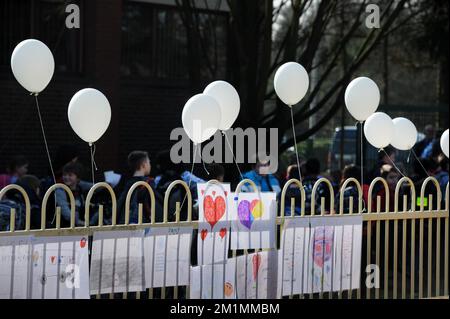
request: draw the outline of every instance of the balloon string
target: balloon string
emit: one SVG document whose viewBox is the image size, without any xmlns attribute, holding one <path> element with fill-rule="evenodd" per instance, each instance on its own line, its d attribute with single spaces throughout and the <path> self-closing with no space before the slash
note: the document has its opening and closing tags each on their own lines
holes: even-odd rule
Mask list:
<svg viewBox="0 0 450 319">
<path fill-rule="evenodd" d="M 230 142 L 229 141 L 228 137 L 225 132 L 222 132 L 222 133 L 225 137 L 225 139 L 232 154 L 233 158 L 233 160 L 236 166 L 242 180 L 244 179 L 244 178 L 238 164 Z"/>
<path fill-rule="evenodd" d="M 52 175 L 54 183 L 56 184 L 56 179 L 53 167 L 49 150 L 45 132 L 44 128 L 41 114 L 38 99 L 38 93 L 35 93 L 34 95 L 35 97 L 36 105 L 42 133 L 46 150 L 47 155 L 49 163 L 50 168 Z"/>
<path fill-rule="evenodd" d="M 191 168 L 189 177 L 188 186 L 189 190 L 190 190 L 192 179 L 193 172 L 194 168 L 196 155 L 198 146 L 199 145 L 194 143 L 194 148 L 193 159 Z M 184 197 L 180 207 L 180 212 L 184 204 L 187 197 L 187 192 Z"/>
<path fill-rule="evenodd" d="M 40 124 L 41 130 L 43 137 L 47 155 L 54 184 L 56 184 L 56 179 L 53 167 L 49 150 L 45 132 L 43 124 L 42 116 L 41 115 L 40 108 L 38 100 L 38 93 L 30 93 L 30 95 L 34 95 Z M 56 196 L 54 196 L 54 215 L 51 222 L 52 226 L 55 222 L 56 218 L 56 206 L 57 208 Z"/>
<path fill-rule="evenodd" d="M 300 164 L 299 156 L 297 146 L 296 134 L 295 129 L 294 119 L 292 106 L 288 106 L 290 107 L 291 120 L 293 135 L 294 143 L 294 147 L 296 155 L 296 159 L 297 163 L 299 178 L 301 184 L 302 182 L 302 178 Z"/>
<path fill-rule="evenodd" d="M 92 179 L 92 183 L 95 184 L 95 171 L 99 170 L 98 169 L 94 159 L 96 148 L 95 144 L 91 143 L 89 143 L 91 159 L 91 167 Z"/>
<path fill-rule="evenodd" d="M 397 166 L 392 160 L 385 150 L 382 148 L 378 151 L 380 152 L 384 152 L 385 154 L 389 159 L 389 160 L 395 168 L 399 173 L 400 174 L 404 177 L 406 177 Z"/>
<path fill-rule="evenodd" d="M 361 121 L 359 122 L 361 127 L 360 132 L 360 151 L 361 173 L 361 188 L 363 188 L 364 182 L 364 161 L 363 136 L 363 125 L 364 125 L 363 121 Z M 362 199 L 363 207 L 363 212 L 367 211 L 366 210 L 366 204 L 364 198 Z M 357 121 L 357 123 L 356 126 L 358 123 Z"/>
<path fill-rule="evenodd" d="M 417 155 L 413 149 L 411 149 L 410 154 L 412 153 L 413 154 L 415 158 L 418 162 L 427 176 L 430 177 L 430 174 L 429 176 L 428 172 L 422 163 Z"/>
</svg>

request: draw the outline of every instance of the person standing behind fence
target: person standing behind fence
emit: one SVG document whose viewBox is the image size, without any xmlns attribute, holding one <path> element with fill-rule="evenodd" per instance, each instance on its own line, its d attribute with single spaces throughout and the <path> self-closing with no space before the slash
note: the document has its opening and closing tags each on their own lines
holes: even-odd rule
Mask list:
<svg viewBox="0 0 450 319">
<path fill-rule="evenodd" d="M 85 224 L 84 217 L 85 201 L 87 194 L 92 186 L 92 183 L 80 180 L 84 171 L 82 164 L 78 162 L 70 162 L 63 167 L 63 183 L 70 188 L 75 200 L 75 226 L 84 226 Z M 71 215 L 70 206 L 70 200 L 69 196 L 64 189 L 60 188 L 55 190 L 56 203 L 61 209 L 61 227 L 66 227 L 70 226 Z"/>
<path fill-rule="evenodd" d="M 10 184 L 15 184 L 19 178 L 27 174 L 29 162 L 24 156 L 20 155 L 13 157 L 8 165 L 6 174 L 0 175 L 0 190 Z"/>
<path fill-rule="evenodd" d="M 149 177 L 151 170 L 151 165 L 148 153 L 144 151 L 133 151 L 128 156 L 128 165 L 132 173 L 132 177 L 125 182 L 123 190 L 119 197 L 117 206 L 118 210 L 118 223 L 122 224 L 125 223 L 125 203 L 128 192 L 135 182 L 147 182 L 151 187 Z M 138 223 L 138 207 L 139 203 L 143 203 L 143 222 L 149 222 L 151 217 L 151 201 L 148 190 L 144 187 L 138 187 L 133 193 L 130 200 L 129 223 L 132 224 Z"/>
<path fill-rule="evenodd" d="M 261 192 L 274 192 L 278 195 L 280 194 L 281 190 L 280 184 L 277 178 L 272 174 L 268 173 L 268 169 L 271 164 L 267 161 L 263 161 L 259 159 L 256 159 L 256 163 L 253 170 L 250 171 L 243 174 L 243 179 L 248 179 L 253 181 Z M 248 192 L 254 190 L 248 185 L 244 185 L 241 190 Z"/>
</svg>

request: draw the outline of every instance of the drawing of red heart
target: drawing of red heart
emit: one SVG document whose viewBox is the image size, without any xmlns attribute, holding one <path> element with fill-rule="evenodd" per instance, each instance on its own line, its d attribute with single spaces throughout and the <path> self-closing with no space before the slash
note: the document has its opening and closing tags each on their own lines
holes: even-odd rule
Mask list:
<svg viewBox="0 0 450 319">
<path fill-rule="evenodd" d="M 204 228 L 201 232 L 201 239 L 204 241 L 207 235 L 208 231 L 205 229 Z"/>
<path fill-rule="evenodd" d="M 258 275 L 259 268 L 261 263 L 261 256 L 258 254 L 257 254 L 252 257 L 253 267 L 253 276 L 254 280 L 256 280 Z"/>
<path fill-rule="evenodd" d="M 204 195 L 205 191 L 206 190 L 201 190 L 201 195 Z"/>
<path fill-rule="evenodd" d="M 221 228 L 223 229 L 220 229 L 219 235 L 222 239 L 226 236 L 227 230 L 226 228 Z"/>
<path fill-rule="evenodd" d="M 206 220 L 211 226 L 211 230 L 212 230 L 214 226 L 223 216 L 225 212 L 226 207 L 226 203 L 224 198 L 221 196 L 219 196 L 214 199 L 209 195 L 204 198 L 203 206 L 204 210 L 204 216 Z"/>
<path fill-rule="evenodd" d="M 82 238 L 80 242 L 80 247 L 83 248 L 85 247 L 87 242 L 86 238 Z"/>
<path fill-rule="evenodd" d="M 213 196 L 217 195 L 216 194 L 216 191 L 212 191 Z"/>
<path fill-rule="evenodd" d="M 56 256 L 51 256 L 50 258 L 51 260 L 52 265 L 53 264 L 56 258 Z"/>
</svg>

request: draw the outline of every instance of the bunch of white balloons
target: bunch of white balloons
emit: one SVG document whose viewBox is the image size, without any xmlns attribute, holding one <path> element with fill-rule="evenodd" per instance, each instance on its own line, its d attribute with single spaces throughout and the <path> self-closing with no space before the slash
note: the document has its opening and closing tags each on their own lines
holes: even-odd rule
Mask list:
<svg viewBox="0 0 450 319">
<path fill-rule="evenodd" d="M 235 88 L 227 82 L 223 81 L 216 81 L 209 84 L 202 93 L 195 95 L 188 100 L 185 105 L 182 112 L 182 124 L 185 131 L 188 136 L 195 144 L 199 144 L 209 139 L 215 134 L 217 130 L 226 131 L 233 125 L 239 114 L 240 108 L 240 98 Z"/>
<path fill-rule="evenodd" d="M 378 87 L 374 81 L 366 77 L 360 77 L 353 80 L 348 86 L 345 93 L 345 103 L 349 112 L 355 119 L 361 123 L 365 121 L 364 130 L 364 134 L 369 143 L 377 148 L 382 149 L 390 145 L 399 150 L 406 151 L 411 150 L 417 142 L 418 136 L 417 129 L 413 122 L 406 118 L 400 117 L 393 119 L 388 115 L 382 112 L 376 112 L 380 102 L 380 92 Z M 444 154 L 448 157 L 449 153 L 448 129 L 441 137 L 441 147 Z"/>
<path fill-rule="evenodd" d="M 11 61 L 12 72 L 17 80 L 26 90 L 35 95 L 37 95 L 46 88 L 53 76 L 55 64 L 52 53 L 48 47 L 40 41 L 35 39 L 29 39 L 21 42 L 16 46 L 12 54 Z M 90 88 L 78 91 L 72 98 L 69 104 L 68 111 L 68 117 L 71 127 L 80 138 L 91 144 L 97 141 L 106 131 L 110 123 L 111 117 L 111 110 L 110 105 L 107 99 L 100 91 Z"/>
</svg>

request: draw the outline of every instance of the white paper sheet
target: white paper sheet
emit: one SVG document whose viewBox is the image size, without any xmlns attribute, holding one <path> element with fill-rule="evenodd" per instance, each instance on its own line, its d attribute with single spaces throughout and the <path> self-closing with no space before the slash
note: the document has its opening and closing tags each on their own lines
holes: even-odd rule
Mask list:
<svg viewBox="0 0 450 319">
<path fill-rule="evenodd" d="M 30 292 L 29 281 L 30 253 L 32 236 L 8 236 L 6 237 L 0 237 L 0 299 L 24 299 L 29 298 Z"/>
<path fill-rule="evenodd" d="M 235 280 L 235 263 L 231 260 L 226 263 L 211 265 L 206 265 L 191 267 L 190 295 L 190 299 L 236 299 Z"/>
<path fill-rule="evenodd" d="M 263 251 L 256 253 L 236 257 L 236 284 L 237 292 L 236 294 L 238 299 L 272 299 L 276 297 L 277 287 L 277 279 L 278 251 Z"/>
<path fill-rule="evenodd" d="M 237 195 L 230 196 L 230 207 L 232 224 L 231 233 L 231 250 L 244 249 L 266 249 L 275 248 L 275 222 L 277 205 L 276 202 L 276 193 L 270 192 L 259 193 L 240 193 Z"/>
<path fill-rule="evenodd" d="M 321 291 L 323 292 L 356 289 L 360 286 L 361 249 L 362 245 L 362 215 L 355 216 L 347 215 L 338 217 L 311 217 L 311 237 L 310 246 L 313 251 L 313 255 L 312 279 L 309 283 L 309 289 L 313 289 L 315 293 Z"/>
<path fill-rule="evenodd" d="M 145 291 L 144 265 L 144 253 L 143 251 L 144 233 L 143 229 L 136 231 L 102 231 L 94 233 L 91 260 L 90 287 L 91 294 L 97 294 L 127 292 Z"/>
<path fill-rule="evenodd" d="M 199 208 L 199 222 L 197 246 L 197 257 L 198 265 L 202 265 L 223 262 L 227 259 L 228 255 L 230 226 L 229 209 L 230 184 L 197 184 Z"/>
<path fill-rule="evenodd" d="M 145 288 L 180 286 L 184 286 L 189 285 L 190 260 L 191 256 L 192 227 L 155 227 L 145 229 L 144 247 L 145 269 Z"/>
<path fill-rule="evenodd" d="M 88 236 L 55 236 L 53 237 L 35 237 L 32 239 L 31 254 L 31 298 L 36 299 L 89 299 L 89 276 L 88 253 Z"/>
<path fill-rule="evenodd" d="M 309 274 L 308 270 L 310 242 L 310 235 L 309 218 L 296 218 L 286 220 L 283 229 L 280 240 L 280 247 L 278 265 L 279 274 L 278 285 L 278 291 L 277 296 L 284 296 L 309 293 L 307 289 L 308 276 Z"/>
</svg>

